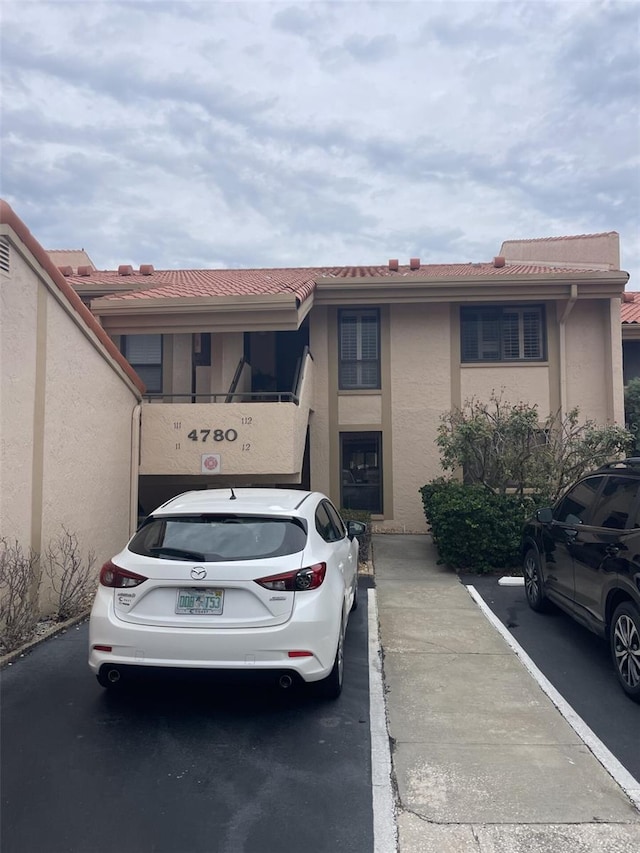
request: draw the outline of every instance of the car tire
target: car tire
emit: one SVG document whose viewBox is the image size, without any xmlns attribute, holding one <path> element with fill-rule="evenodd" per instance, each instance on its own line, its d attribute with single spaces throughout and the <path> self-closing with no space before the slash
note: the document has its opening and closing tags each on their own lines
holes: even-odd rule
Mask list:
<svg viewBox="0 0 640 853">
<path fill-rule="evenodd" d="M 625 693 L 634 701 L 640 702 L 640 610 L 630 601 L 626 601 L 618 605 L 613 615 L 610 628 L 610 650 L 618 679 Z"/>
<path fill-rule="evenodd" d="M 359 591 L 358 582 L 358 574 L 356 573 L 354 584 L 354 588 L 353 599 L 351 607 L 352 612 L 358 609 L 358 604 Z"/>
<path fill-rule="evenodd" d="M 531 609 L 537 612 L 544 612 L 547 608 L 548 602 L 543 589 L 543 585 L 542 574 L 539 555 L 534 548 L 529 548 L 525 554 L 523 562 L 523 570 L 526 598 Z"/>
<path fill-rule="evenodd" d="M 321 697 L 325 699 L 334 700 L 338 698 L 342 692 L 344 665 L 344 624 L 341 622 L 337 649 L 332 669 L 329 675 L 318 683 L 318 690 Z"/>
</svg>

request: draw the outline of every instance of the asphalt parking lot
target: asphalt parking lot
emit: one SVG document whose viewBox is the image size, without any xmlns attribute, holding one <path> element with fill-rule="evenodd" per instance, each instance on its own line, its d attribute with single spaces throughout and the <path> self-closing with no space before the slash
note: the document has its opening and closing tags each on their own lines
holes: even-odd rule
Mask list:
<svg viewBox="0 0 640 853">
<path fill-rule="evenodd" d="M 345 687 L 338 702 L 319 701 L 311 691 L 219 683 L 196 677 L 146 683 L 135 690 L 112 696 L 99 687 L 86 664 L 88 624 L 82 624 L 42 644 L 2 672 L 2 809 L 1 848 L 4 853 L 141 853 L 215 853 L 271 853 L 275 850 L 305 850 L 311 853 L 360 852 L 372 849 L 371 757 L 370 753 L 366 589 L 361 589 L 360 607 L 352 615 L 345 646 Z"/>
<path fill-rule="evenodd" d="M 606 746 L 636 779 L 640 779 L 640 748 L 637 743 L 640 730 L 640 705 L 629 700 L 619 687 L 606 642 L 577 623 L 557 607 L 550 606 L 549 611 L 543 614 L 533 612 L 528 605 L 523 587 L 499 586 L 497 576 L 463 575 L 463 582 L 474 586 L 504 625 L 569 704 Z"/>
</svg>

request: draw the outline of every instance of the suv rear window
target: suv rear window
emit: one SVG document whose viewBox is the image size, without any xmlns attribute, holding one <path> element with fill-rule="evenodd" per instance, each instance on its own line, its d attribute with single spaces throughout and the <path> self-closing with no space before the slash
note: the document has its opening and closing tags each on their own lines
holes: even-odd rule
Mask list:
<svg viewBox="0 0 640 853">
<path fill-rule="evenodd" d="M 277 557 L 300 552 L 304 549 L 307 539 L 306 529 L 302 520 L 293 518 L 225 514 L 219 515 L 178 516 L 149 517 L 130 542 L 128 547 L 130 551 L 145 556 L 172 560 L 179 559 L 208 562 L 249 560 Z"/>
</svg>

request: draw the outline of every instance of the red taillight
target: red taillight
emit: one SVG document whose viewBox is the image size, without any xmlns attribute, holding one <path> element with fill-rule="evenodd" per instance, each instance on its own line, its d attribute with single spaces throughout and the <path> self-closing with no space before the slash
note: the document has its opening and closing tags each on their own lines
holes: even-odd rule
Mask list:
<svg viewBox="0 0 640 853">
<path fill-rule="evenodd" d="M 301 569 L 257 579 L 255 582 L 267 589 L 281 591 L 305 591 L 318 588 L 323 582 L 326 574 L 326 563 L 323 562 Z"/>
<path fill-rule="evenodd" d="M 145 577 L 117 566 L 111 561 L 107 561 L 103 566 L 100 572 L 100 584 L 106 587 L 121 588 L 136 587 L 148 579 Z"/>
</svg>

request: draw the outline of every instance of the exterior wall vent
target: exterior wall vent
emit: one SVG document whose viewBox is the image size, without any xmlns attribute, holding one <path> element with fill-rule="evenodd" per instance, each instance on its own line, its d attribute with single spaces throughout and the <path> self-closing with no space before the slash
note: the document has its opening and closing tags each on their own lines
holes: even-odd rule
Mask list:
<svg viewBox="0 0 640 853">
<path fill-rule="evenodd" d="M 0 239 L 0 271 L 6 273 L 10 273 L 10 249 L 8 240 L 4 237 Z"/>
<path fill-rule="evenodd" d="M 418 270 L 420 267 L 420 259 L 418 258 L 411 258 L 410 261 L 410 269 L 413 270 Z"/>
<path fill-rule="evenodd" d="M 506 260 L 504 256 L 496 256 L 495 258 L 494 256 L 493 264 L 495 268 L 501 268 L 505 266 Z"/>
<path fill-rule="evenodd" d="M 119 265 L 118 270 L 118 275 L 123 276 L 128 276 L 133 275 L 133 266 L 124 264 L 123 265 Z"/>
<path fill-rule="evenodd" d="M 395 272 L 399 271 L 399 260 L 397 259 L 389 259 L 388 266 L 389 270 Z"/>
<path fill-rule="evenodd" d="M 154 274 L 154 266 L 151 264 L 142 264 L 139 269 L 140 274 L 146 276 Z"/>
<path fill-rule="evenodd" d="M 84 265 L 86 266 L 79 266 L 77 270 L 77 275 L 80 276 L 90 276 L 92 272 L 92 268 L 89 266 Z"/>
<path fill-rule="evenodd" d="M 73 275 L 73 268 L 69 265 L 58 266 L 59 273 L 60 272 L 63 276 L 68 277 Z"/>
</svg>

